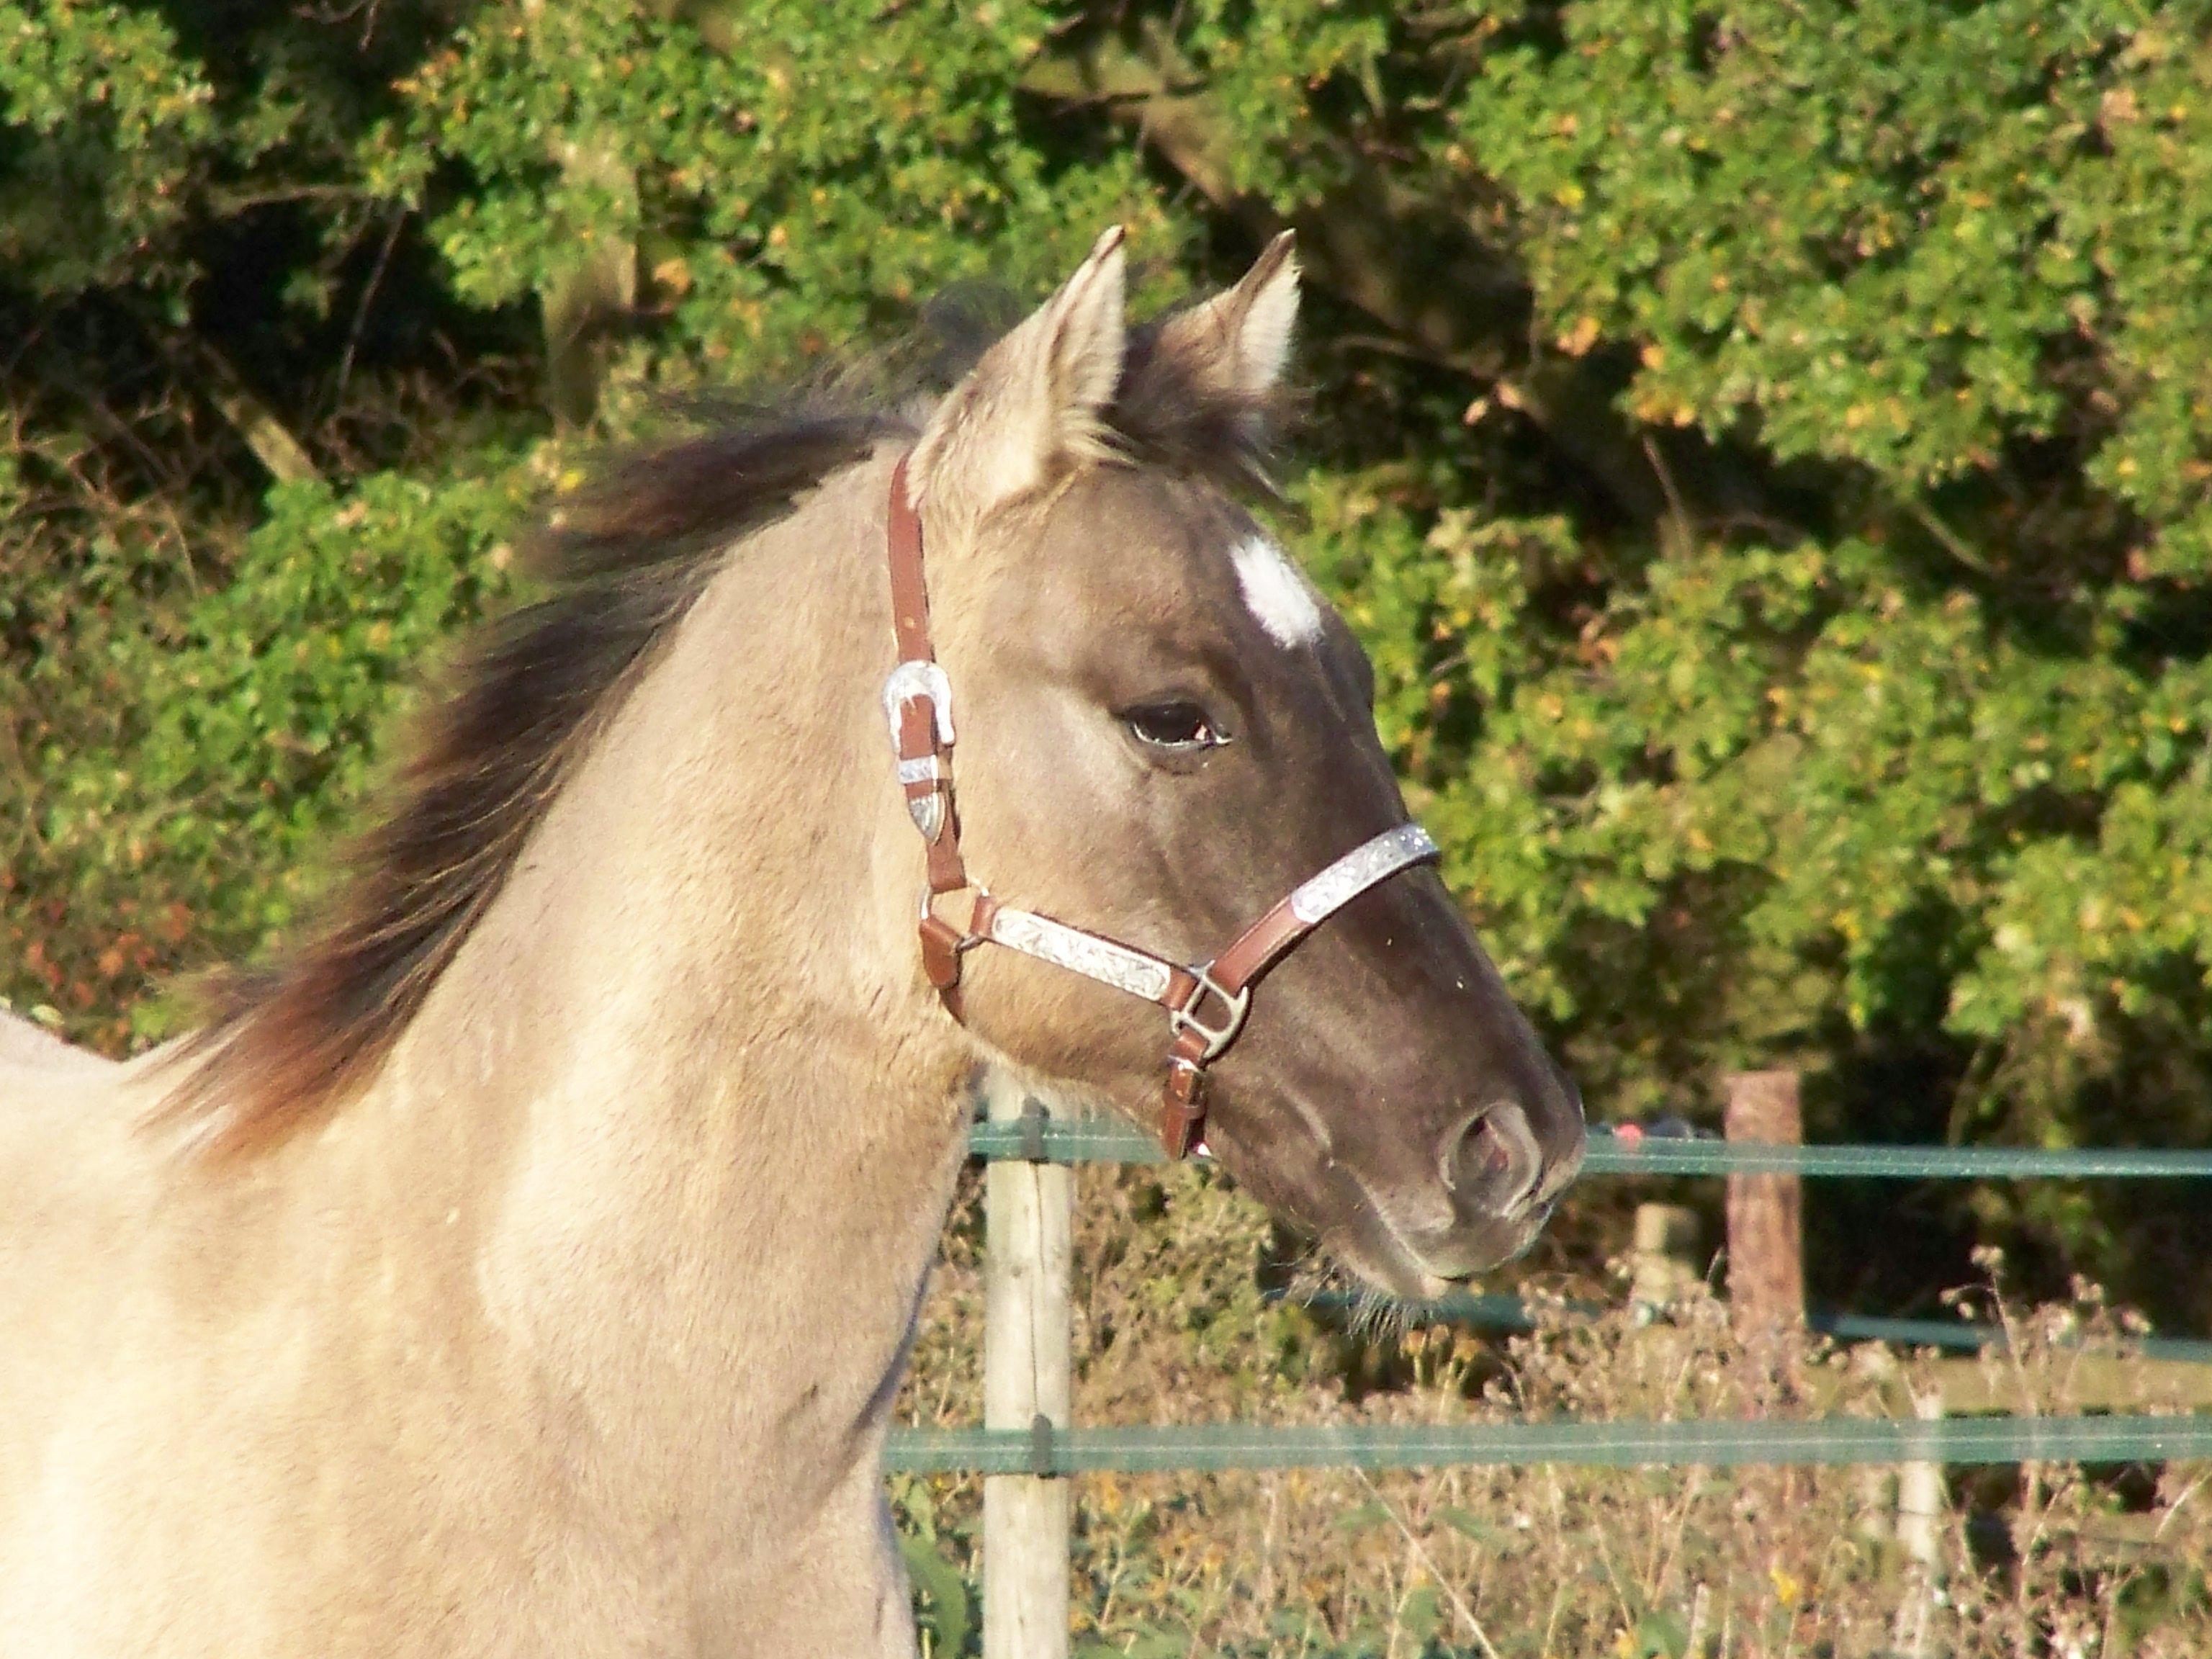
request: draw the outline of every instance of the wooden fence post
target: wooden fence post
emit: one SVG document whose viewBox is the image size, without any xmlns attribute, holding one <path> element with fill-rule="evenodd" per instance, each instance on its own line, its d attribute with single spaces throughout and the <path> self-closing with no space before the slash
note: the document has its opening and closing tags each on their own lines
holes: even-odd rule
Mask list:
<svg viewBox="0 0 2212 1659">
<path fill-rule="evenodd" d="M 1796 1174 L 1730 1174 L 1726 1183 L 1728 1285 L 1733 1324 L 1743 1350 L 1750 1390 L 1749 1407 L 1755 1415 L 1795 1397 L 1799 1390 L 1804 1309 L 1802 1226 L 1802 1180 Z M 1729 1143 L 1802 1144 L 1798 1075 L 1787 1070 L 1731 1073 L 1727 1079 L 1725 1133 Z M 1812 1472 L 1794 1468 L 1753 1478 L 1753 1489 L 1784 1510 L 1810 1498 Z"/>
<path fill-rule="evenodd" d="M 1073 1171 L 1065 1165 L 998 1158 L 986 1173 L 985 1335 L 984 1418 L 986 1428 L 1031 1432 L 1041 1451 L 1049 1445 L 1051 1431 L 1066 1430 L 1071 1412 Z M 1065 1659 L 1069 1650 L 1071 1497 L 1066 1480 L 1036 1473 L 986 1477 L 984 1484 L 982 1563 L 984 1659 Z M 994 1075 L 985 1084 L 987 1114 L 993 1121 L 1045 1121 L 1053 1112 L 1009 1079 Z"/>
<path fill-rule="evenodd" d="M 1896 1534 L 1905 1558 L 1905 1589 L 1893 1626 L 1893 1650 L 1907 1659 L 1922 1659 L 1928 1653 L 1930 1622 L 1939 1608 L 1937 1595 L 1942 1585 L 1939 1530 L 1944 1503 L 1944 1471 L 1939 1464 L 1917 1462 L 1903 1465 L 1899 1474 Z M 1916 1415 L 1923 1421 L 1940 1420 L 1946 1413 L 1940 1385 L 1923 1395 L 1907 1387 Z"/>
<path fill-rule="evenodd" d="M 1779 1362 L 1804 1322 L 1801 1178 L 1794 1174 L 1733 1174 L 1728 1176 L 1726 1202 L 1729 1291 L 1733 1318 L 1741 1340 L 1771 1366 Z M 1790 1071 L 1734 1073 L 1728 1077 L 1725 1131 L 1729 1142 L 1802 1145 L 1802 1129 L 1798 1075 Z"/>
<path fill-rule="evenodd" d="M 1632 1253 L 1630 1257 L 1632 1302 L 1640 1310 L 1659 1310 L 1686 1297 L 1704 1283 L 1703 1264 L 1698 1258 L 1700 1227 L 1696 1212 L 1685 1206 L 1642 1202 L 1634 1212 Z"/>
</svg>

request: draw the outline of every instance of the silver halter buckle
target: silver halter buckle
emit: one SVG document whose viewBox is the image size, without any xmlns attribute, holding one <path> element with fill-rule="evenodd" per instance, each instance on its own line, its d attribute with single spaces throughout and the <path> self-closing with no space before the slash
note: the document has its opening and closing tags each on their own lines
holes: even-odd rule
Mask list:
<svg viewBox="0 0 2212 1659">
<path fill-rule="evenodd" d="M 898 663 L 886 678 L 882 690 L 882 702 L 902 787 L 924 783 L 941 786 L 949 780 L 946 769 L 936 753 L 910 757 L 902 753 L 901 718 L 907 705 L 922 701 L 930 708 L 936 747 L 949 751 L 954 742 L 951 686 L 946 674 L 933 660 L 909 659 Z M 925 840 L 935 842 L 946 824 L 946 796 L 942 787 L 906 800 L 909 817 Z"/>
<path fill-rule="evenodd" d="M 1182 1005 L 1168 1009 L 1171 1034 L 1178 1038 L 1186 1031 L 1195 1032 L 1205 1039 L 1206 1046 L 1198 1064 L 1208 1064 L 1218 1057 L 1240 1033 L 1249 1014 L 1253 988 L 1249 984 L 1232 994 L 1211 977 L 1211 963 L 1188 969 L 1197 982 Z M 1209 996 L 1219 1000 L 1225 1012 L 1220 1024 L 1208 1024 L 1199 1013 Z"/>
<path fill-rule="evenodd" d="M 900 661 L 888 675 L 882 687 L 882 703 L 894 750 L 899 750 L 902 714 L 906 703 L 927 700 L 933 711 L 935 737 L 939 746 L 950 749 L 955 741 L 952 712 L 952 695 L 949 679 L 939 665 L 928 659 L 909 659 Z"/>
</svg>

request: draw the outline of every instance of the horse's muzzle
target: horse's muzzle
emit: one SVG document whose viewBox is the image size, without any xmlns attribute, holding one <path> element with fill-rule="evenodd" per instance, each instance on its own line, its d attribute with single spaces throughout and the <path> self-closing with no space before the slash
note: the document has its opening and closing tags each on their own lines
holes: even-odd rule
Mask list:
<svg viewBox="0 0 2212 1659">
<path fill-rule="evenodd" d="M 1586 1144 L 1581 1103 L 1571 1084 L 1554 1070 L 1540 1097 L 1526 1103 L 1503 1100 L 1461 1121 L 1445 1135 L 1438 1152 L 1438 1177 L 1445 1203 L 1435 1206 L 1439 1226 L 1399 1228 L 1400 1240 L 1425 1274 L 1441 1280 L 1460 1280 L 1519 1255 L 1534 1241 L 1559 1194 L 1580 1169 Z"/>
</svg>

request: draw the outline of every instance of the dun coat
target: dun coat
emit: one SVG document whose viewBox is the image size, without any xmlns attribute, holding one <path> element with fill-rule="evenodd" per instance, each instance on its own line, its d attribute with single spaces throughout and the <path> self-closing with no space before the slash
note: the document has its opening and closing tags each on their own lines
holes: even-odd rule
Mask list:
<svg viewBox="0 0 2212 1659">
<path fill-rule="evenodd" d="M 1003 1066 L 1149 1115 L 1164 1038 L 1158 1010 L 1012 952 L 979 953 L 950 1003 L 923 979 L 914 938 L 923 853 L 894 781 L 878 691 L 893 656 L 884 559 L 888 480 L 904 453 L 928 538 L 934 633 L 958 701 L 958 806 L 969 865 L 1005 896 L 1190 961 L 1404 810 L 1371 725 L 1364 659 L 1233 497 L 1264 444 L 1296 311 L 1294 260 L 1279 243 L 1237 288 L 1132 337 L 1122 324 L 1123 255 L 1115 235 L 931 410 L 809 416 L 715 433 L 632 461 L 553 516 L 537 554 L 553 596 L 498 629 L 465 667 L 330 914 L 273 969 L 234 980 L 204 1032 L 124 1065 L 77 1054 L 21 1022 L 0 1021 L 0 1653 L 25 1656 L 910 1655 L 914 1635 L 878 1477 L 879 1449 L 982 1067 Z M 1580 1158 L 1581 1112 L 1432 872 L 1420 870 L 1366 893 L 1275 971 L 1214 1082 L 1211 1142 L 1232 1174 L 1387 1290 L 1431 1292 L 1524 1246 Z"/>
</svg>

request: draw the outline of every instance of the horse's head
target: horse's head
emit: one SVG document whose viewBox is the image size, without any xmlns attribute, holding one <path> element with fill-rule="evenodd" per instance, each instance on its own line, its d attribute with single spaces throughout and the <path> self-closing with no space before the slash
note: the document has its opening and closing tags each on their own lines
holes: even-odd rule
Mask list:
<svg viewBox="0 0 2212 1659">
<path fill-rule="evenodd" d="M 957 691 L 957 827 L 969 871 L 998 898 L 1181 963 L 1204 963 L 1316 872 L 1407 817 L 1370 716 L 1371 670 L 1350 631 L 1272 538 L 1218 483 L 1262 441 L 1296 315 L 1296 268 L 1285 239 L 1234 289 L 1131 337 L 1124 333 L 1120 239 L 1110 234 L 1063 289 L 988 353 L 933 415 L 907 465 L 925 534 L 939 660 Z M 1401 868 L 1334 911 L 1267 973 L 1237 1042 L 1210 1068 L 1208 1140 L 1225 1165 L 1271 1206 L 1306 1224 L 1363 1275 L 1401 1293 L 1428 1294 L 1523 1249 L 1580 1161 L 1584 1132 L 1577 1093 L 1546 1053 L 1432 867 Z M 955 1006 L 969 1030 L 1026 1068 L 1100 1090 L 1142 1123 L 1158 1121 L 1167 1023 L 1160 1009 L 1012 950 L 963 952 Z"/>
</svg>

